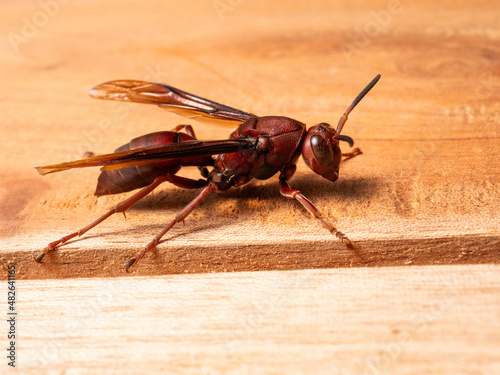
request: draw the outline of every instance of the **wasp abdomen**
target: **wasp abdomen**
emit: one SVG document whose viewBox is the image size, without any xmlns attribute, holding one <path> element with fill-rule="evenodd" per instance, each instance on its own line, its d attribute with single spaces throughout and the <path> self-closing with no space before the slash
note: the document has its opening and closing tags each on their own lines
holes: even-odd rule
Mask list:
<svg viewBox="0 0 500 375">
<path fill-rule="evenodd" d="M 96 190 L 94 194 L 99 196 L 122 193 L 130 191 L 150 185 L 158 177 L 167 174 L 175 174 L 181 169 L 181 159 L 171 159 L 164 161 L 148 164 L 103 171 L 99 176 Z M 149 146 L 181 142 L 196 139 L 186 134 L 170 131 L 164 131 L 149 134 L 135 138 L 131 141 L 115 150 L 115 152 L 135 149 Z"/>
</svg>

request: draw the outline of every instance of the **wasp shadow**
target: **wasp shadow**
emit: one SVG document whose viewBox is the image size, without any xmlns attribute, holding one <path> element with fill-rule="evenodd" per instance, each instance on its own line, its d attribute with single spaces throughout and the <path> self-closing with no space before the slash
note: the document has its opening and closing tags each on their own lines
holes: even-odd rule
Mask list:
<svg viewBox="0 0 500 375">
<path fill-rule="evenodd" d="M 117 230 L 113 230 L 95 234 L 85 234 L 80 237 L 65 242 L 62 246 L 69 244 L 76 244 L 83 241 L 94 239 L 117 238 L 127 233 L 129 234 L 151 232 L 151 239 L 168 225 L 171 221 L 174 218 L 165 214 L 165 223 L 138 224 L 130 223 L 130 228 L 121 228 Z M 171 230 L 174 232 L 169 232 L 159 243 L 182 237 L 188 233 L 195 233 L 202 232 L 209 229 L 224 227 L 225 223 L 216 223 L 205 220 L 198 220 L 195 225 L 184 225 L 180 223 Z M 179 228 L 187 228 L 183 230 L 178 230 L 177 234 L 174 230 Z M 138 248 L 146 244 L 137 244 Z M 59 246 L 55 249 L 59 251 Z M 128 240 L 125 244 L 129 244 Z"/>
<path fill-rule="evenodd" d="M 307 198 L 314 199 L 328 197 L 333 199 L 337 198 L 353 202 L 370 200 L 375 195 L 381 185 L 381 179 L 360 177 L 340 180 L 334 183 L 322 178 L 312 178 L 307 174 L 300 174 L 292 179 L 289 183 L 292 188 L 301 191 Z M 227 204 L 234 205 L 238 212 L 242 210 L 250 210 L 256 205 L 250 202 L 258 201 L 263 202 L 268 201 L 270 206 L 281 205 L 285 198 L 280 194 L 278 181 L 261 181 L 255 180 L 241 187 L 231 189 L 223 193 L 215 193 L 208 196 L 197 210 L 203 211 Z M 200 190 L 175 189 L 168 189 L 159 191 L 144 198 L 133 206 L 130 210 L 149 211 L 163 211 L 167 209 L 178 213 L 197 196 Z"/>
</svg>

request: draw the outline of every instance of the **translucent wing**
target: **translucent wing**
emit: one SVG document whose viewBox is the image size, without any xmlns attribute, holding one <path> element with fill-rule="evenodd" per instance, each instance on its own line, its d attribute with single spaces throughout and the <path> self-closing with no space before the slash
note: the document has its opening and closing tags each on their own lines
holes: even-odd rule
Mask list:
<svg viewBox="0 0 500 375">
<path fill-rule="evenodd" d="M 252 117 L 256 117 L 255 115 L 205 99 L 167 85 L 134 80 L 116 80 L 101 84 L 93 88 L 90 92 L 91 97 L 101 99 L 135 102 L 149 104 L 155 104 L 165 109 L 185 117 L 194 119 L 198 121 L 214 123 L 217 122 L 221 125 L 232 127 L 239 124 Z"/>
<path fill-rule="evenodd" d="M 246 140 L 241 140 L 203 141 L 193 140 L 179 143 L 164 145 L 158 145 L 111 153 L 83 159 L 79 160 L 44 166 L 36 167 L 37 171 L 42 175 L 66 170 L 76 168 L 80 168 L 96 166 L 102 166 L 106 169 L 122 168 L 136 165 L 149 164 L 163 160 L 213 155 L 235 152 L 240 152 L 253 149 L 255 146 L 254 142 Z"/>
</svg>

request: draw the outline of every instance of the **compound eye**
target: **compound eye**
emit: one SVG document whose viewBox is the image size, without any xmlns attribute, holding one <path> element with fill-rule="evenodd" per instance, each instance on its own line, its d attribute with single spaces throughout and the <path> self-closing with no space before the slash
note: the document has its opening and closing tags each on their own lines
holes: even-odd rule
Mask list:
<svg viewBox="0 0 500 375">
<path fill-rule="evenodd" d="M 328 166 L 332 163 L 333 159 L 333 154 L 331 146 L 329 142 L 325 142 L 325 138 L 320 135 L 316 134 L 310 137 L 310 142 L 313 153 L 318 163 L 324 166 Z"/>
</svg>

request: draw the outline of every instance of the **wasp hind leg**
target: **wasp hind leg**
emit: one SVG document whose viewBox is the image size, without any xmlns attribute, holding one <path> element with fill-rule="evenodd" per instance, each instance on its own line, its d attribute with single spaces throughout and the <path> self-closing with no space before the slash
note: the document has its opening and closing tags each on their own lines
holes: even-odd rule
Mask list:
<svg viewBox="0 0 500 375">
<path fill-rule="evenodd" d="M 167 225 L 158 235 L 154 237 L 152 241 L 143 249 L 126 263 L 125 262 L 124 268 L 127 272 L 130 267 L 138 262 L 147 252 L 155 247 L 160 241 L 163 236 L 176 224 L 185 220 L 185 219 L 204 199 L 209 193 L 217 189 L 217 185 L 215 183 L 211 183 L 203 189 L 198 196 L 191 201 L 188 205 L 175 216 L 174 220 Z"/>
<path fill-rule="evenodd" d="M 62 245 L 71 239 L 82 235 L 91 229 L 95 227 L 111 216 L 116 213 L 123 212 L 123 213 L 151 192 L 163 182 L 168 181 L 177 186 L 188 188 L 200 188 L 206 186 L 207 182 L 204 180 L 193 180 L 177 176 L 170 174 L 169 174 L 155 178 L 154 182 L 144 188 L 132 196 L 117 205 L 112 209 L 87 226 L 56 241 L 49 243 L 38 255 L 34 256 L 34 260 L 39 263 L 40 263 L 48 252 L 53 250 Z"/>
</svg>

